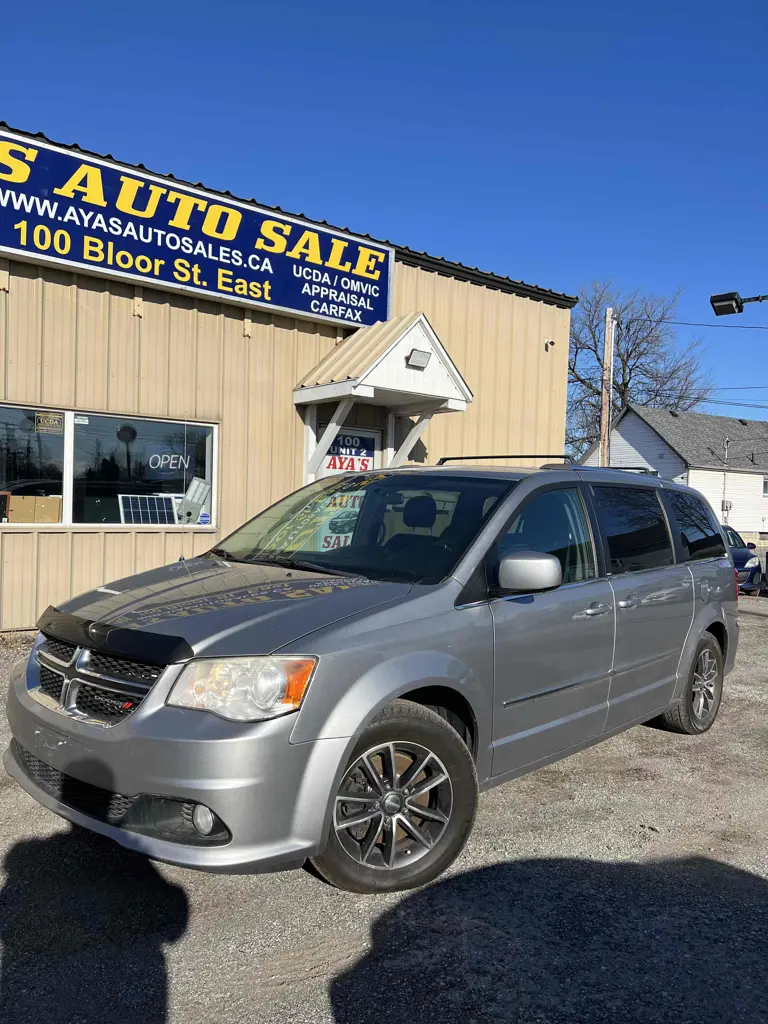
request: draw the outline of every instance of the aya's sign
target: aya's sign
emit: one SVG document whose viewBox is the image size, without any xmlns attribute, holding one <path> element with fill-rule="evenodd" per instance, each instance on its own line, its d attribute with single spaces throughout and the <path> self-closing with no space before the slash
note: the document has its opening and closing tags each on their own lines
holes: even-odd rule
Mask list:
<svg viewBox="0 0 768 1024">
<path fill-rule="evenodd" d="M 375 456 L 377 439 L 375 435 L 370 435 L 353 431 L 343 431 L 338 434 L 329 449 L 321 465 L 320 475 L 324 476 L 345 472 L 360 472 L 373 469 Z"/>
</svg>

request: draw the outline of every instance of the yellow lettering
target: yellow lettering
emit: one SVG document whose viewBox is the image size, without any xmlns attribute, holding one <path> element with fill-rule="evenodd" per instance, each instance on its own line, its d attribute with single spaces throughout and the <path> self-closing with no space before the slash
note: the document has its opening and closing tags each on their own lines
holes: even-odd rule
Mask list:
<svg viewBox="0 0 768 1024">
<path fill-rule="evenodd" d="M 176 280 L 183 283 L 188 282 L 191 278 L 189 261 L 182 258 L 178 258 L 174 260 L 174 266 L 173 275 Z"/>
<path fill-rule="evenodd" d="M 235 292 L 237 295 L 246 296 L 248 295 L 248 283 L 245 279 L 239 278 L 235 278 Z"/>
<path fill-rule="evenodd" d="M 341 239 L 333 239 L 332 242 L 330 255 L 325 265 L 330 268 L 344 272 L 349 272 L 351 269 L 351 262 L 340 263 L 343 254 L 349 243 Z"/>
<path fill-rule="evenodd" d="M 104 207 L 108 204 L 104 199 L 102 178 L 100 169 L 86 164 L 82 164 L 62 187 L 53 189 L 54 193 L 71 199 L 75 199 L 75 192 L 82 192 L 82 201 L 94 205 Z"/>
<path fill-rule="evenodd" d="M 357 261 L 353 273 L 357 275 L 367 277 L 375 280 L 379 279 L 381 273 L 381 269 L 376 267 L 376 262 L 383 262 L 385 258 L 385 254 L 360 245 Z"/>
<path fill-rule="evenodd" d="M 231 286 L 232 278 L 232 272 L 223 268 L 218 268 L 218 282 L 217 289 L 220 291 L 230 292 L 233 290 Z"/>
<path fill-rule="evenodd" d="M 320 251 L 319 235 L 313 231 L 305 230 L 293 248 L 286 253 L 287 257 L 298 259 L 305 255 L 307 262 L 322 265 L 322 259 Z"/>
<path fill-rule="evenodd" d="M 139 189 L 143 189 L 145 182 L 121 175 L 121 188 L 116 200 L 117 209 L 127 214 L 142 218 L 150 218 L 155 215 L 160 198 L 166 193 L 166 189 L 154 184 L 149 185 L 150 194 L 143 210 L 137 209 L 134 205 Z"/>
<path fill-rule="evenodd" d="M 169 203 L 178 203 L 177 208 L 173 218 L 169 222 L 169 227 L 173 227 L 179 229 L 187 231 L 191 229 L 189 219 L 194 209 L 196 208 L 202 211 L 207 208 L 207 201 L 191 196 L 171 191 L 166 198 Z"/>
<path fill-rule="evenodd" d="M 233 240 L 236 236 L 243 216 L 239 211 L 215 204 L 207 210 L 201 230 L 207 235 L 222 240 Z"/>
<path fill-rule="evenodd" d="M 292 225 L 285 224 L 274 220 L 265 220 L 261 226 L 261 234 L 266 237 L 257 239 L 255 243 L 255 248 L 260 249 L 279 254 L 285 252 L 287 244 L 287 237 L 291 234 Z M 265 238 L 269 240 L 272 244 L 265 243 Z"/>
<path fill-rule="evenodd" d="M 271 289 L 271 281 L 265 281 L 263 284 L 263 293 L 265 300 L 270 301 L 271 299 L 270 291 Z"/>
<path fill-rule="evenodd" d="M 23 183 L 28 180 L 31 169 L 29 165 L 36 159 L 38 151 L 12 142 L 6 142 L 0 141 L 0 180 L 5 180 L 17 183 Z M 21 159 L 12 155 L 14 153 L 20 154 Z"/>
<path fill-rule="evenodd" d="M 262 287 L 260 283 L 251 281 L 249 284 L 249 294 L 251 298 L 256 299 L 261 299 L 262 295 Z"/>
<path fill-rule="evenodd" d="M 83 258 L 88 261 L 101 262 L 104 260 L 104 245 L 101 239 L 85 235 L 83 241 Z"/>
</svg>

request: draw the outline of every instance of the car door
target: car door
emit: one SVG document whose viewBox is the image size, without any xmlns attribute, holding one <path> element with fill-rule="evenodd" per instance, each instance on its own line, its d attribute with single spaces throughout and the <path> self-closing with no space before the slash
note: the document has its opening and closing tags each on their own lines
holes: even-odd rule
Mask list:
<svg viewBox="0 0 768 1024">
<path fill-rule="evenodd" d="M 691 574 L 685 564 L 676 564 L 671 534 L 658 486 L 620 484 L 593 484 L 591 491 L 598 524 L 606 546 L 605 557 L 616 609 L 616 632 L 613 674 L 610 687 L 606 729 L 611 730 L 652 715 L 664 709 L 673 698 L 681 653 L 693 619 L 693 588 Z"/>
<path fill-rule="evenodd" d="M 614 639 L 614 610 L 611 583 L 598 577 L 596 551 L 581 489 L 578 485 L 552 487 L 535 492 L 514 515 L 489 554 L 488 567 L 494 634 L 494 700 L 492 773 L 497 776 L 516 770 L 597 737 L 603 729 L 607 708 Z M 532 550 L 558 555 L 563 569 L 563 584 L 553 591 L 494 596 L 499 560 L 514 550 Z"/>
</svg>

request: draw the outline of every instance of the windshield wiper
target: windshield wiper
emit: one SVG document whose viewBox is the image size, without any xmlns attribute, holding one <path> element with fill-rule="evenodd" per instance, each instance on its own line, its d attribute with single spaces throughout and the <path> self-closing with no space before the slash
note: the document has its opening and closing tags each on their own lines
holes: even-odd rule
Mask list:
<svg viewBox="0 0 768 1024">
<path fill-rule="evenodd" d="M 213 555 L 224 560 L 234 562 L 246 562 L 250 560 L 235 556 L 221 547 L 213 547 L 208 553 L 209 555 Z"/>
<path fill-rule="evenodd" d="M 348 577 L 359 577 L 363 575 L 358 572 L 351 572 L 335 568 L 331 568 L 314 562 L 305 560 L 279 556 L 277 557 L 249 559 L 249 561 L 258 564 L 272 564 L 287 568 L 301 569 L 333 576 Z"/>
</svg>

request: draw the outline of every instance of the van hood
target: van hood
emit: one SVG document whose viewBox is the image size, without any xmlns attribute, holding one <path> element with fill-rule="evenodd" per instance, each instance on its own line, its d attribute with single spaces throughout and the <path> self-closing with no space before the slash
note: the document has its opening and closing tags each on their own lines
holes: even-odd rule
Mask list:
<svg viewBox="0 0 768 1024">
<path fill-rule="evenodd" d="M 171 564 L 99 587 L 43 613 L 37 625 L 44 631 L 76 644 L 156 664 L 167 664 L 201 656 L 227 656 L 271 654 L 287 644 L 344 618 L 406 597 L 413 584 L 371 581 L 364 577 L 343 577 L 270 565 L 236 563 L 204 556 Z"/>
</svg>

